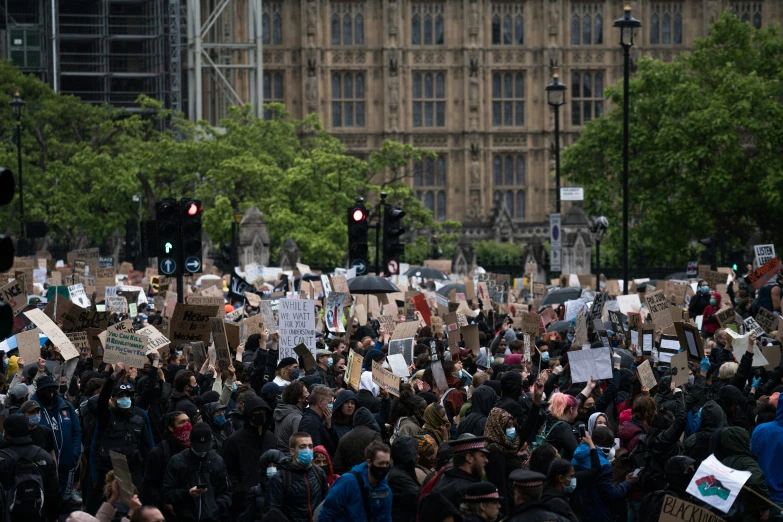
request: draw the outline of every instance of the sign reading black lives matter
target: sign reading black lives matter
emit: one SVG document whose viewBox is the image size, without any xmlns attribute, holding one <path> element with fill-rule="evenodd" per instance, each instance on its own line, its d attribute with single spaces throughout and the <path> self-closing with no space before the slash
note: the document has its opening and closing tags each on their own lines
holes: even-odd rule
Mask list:
<svg viewBox="0 0 783 522">
<path fill-rule="evenodd" d="M 314 327 L 315 323 L 314 301 L 303 299 L 280 299 L 278 313 L 278 329 L 280 334 L 279 349 L 279 360 L 288 357 L 297 357 L 294 350 L 297 345 L 304 344 L 315 355 L 316 344 Z"/>
</svg>

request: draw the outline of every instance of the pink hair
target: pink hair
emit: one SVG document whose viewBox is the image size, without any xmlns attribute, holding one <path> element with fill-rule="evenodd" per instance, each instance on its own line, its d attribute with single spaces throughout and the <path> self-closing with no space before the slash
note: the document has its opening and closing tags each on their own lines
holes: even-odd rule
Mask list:
<svg viewBox="0 0 783 522">
<path fill-rule="evenodd" d="M 569 410 L 577 407 L 577 401 L 573 396 L 559 392 L 553 394 L 549 401 L 549 410 L 555 417 L 560 418 Z"/>
</svg>

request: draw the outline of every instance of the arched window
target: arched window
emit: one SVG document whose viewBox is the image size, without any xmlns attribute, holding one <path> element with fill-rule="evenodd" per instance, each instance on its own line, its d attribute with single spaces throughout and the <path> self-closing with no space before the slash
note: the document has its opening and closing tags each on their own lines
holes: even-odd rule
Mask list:
<svg viewBox="0 0 783 522">
<path fill-rule="evenodd" d="M 497 45 L 501 44 L 501 29 L 500 16 L 495 14 L 492 19 L 492 44 Z"/>
<path fill-rule="evenodd" d="M 282 100 L 284 98 L 283 77 L 282 73 L 276 73 L 274 77 L 274 98 L 278 100 Z"/>
<path fill-rule="evenodd" d="M 525 219 L 525 190 L 519 190 L 516 194 L 516 202 L 515 215 L 516 219 Z"/>
<path fill-rule="evenodd" d="M 270 16 L 265 12 L 262 16 L 262 40 L 263 44 L 267 45 L 271 44 L 270 21 Z"/>
<path fill-rule="evenodd" d="M 427 191 L 425 195 L 425 199 L 424 201 L 425 207 L 429 209 L 432 212 L 434 212 L 434 199 L 433 192 L 431 191 Z"/>
<path fill-rule="evenodd" d="M 343 38 L 342 45 L 351 45 L 353 42 L 352 35 L 353 31 L 351 15 L 345 14 L 343 18 Z"/>
<path fill-rule="evenodd" d="M 753 17 L 753 23 L 752 25 L 757 29 L 761 29 L 762 23 L 761 14 L 759 13 L 755 13 Z"/>
<path fill-rule="evenodd" d="M 503 22 L 503 45 L 511 45 L 513 37 L 512 22 L 511 16 L 505 15 Z"/>
<path fill-rule="evenodd" d="M 354 30 L 355 36 L 355 45 L 364 45 L 364 32 L 363 17 L 361 14 L 357 14 L 354 20 L 355 32 Z"/>
<path fill-rule="evenodd" d="M 434 186 L 434 178 L 435 162 L 433 158 L 429 157 L 425 159 L 425 182 L 427 186 Z"/>
<path fill-rule="evenodd" d="M 446 166 L 446 161 L 444 156 L 438 156 L 436 164 L 436 184 L 441 187 L 445 186 Z"/>
<path fill-rule="evenodd" d="M 591 33 L 592 29 L 592 18 L 588 15 L 584 15 L 582 21 L 583 28 L 582 43 L 583 45 L 587 45 L 592 43 Z"/>
<path fill-rule="evenodd" d="M 525 169 L 525 165 L 524 156 L 518 154 L 516 165 L 516 186 L 524 186 L 526 183 Z"/>
<path fill-rule="evenodd" d="M 414 186 L 419 187 L 423 186 L 422 163 L 417 161 L 418 162 L 414 162 L 413 168 Z M 421 197 L 419 194 L 419 198 Z"/>
<path fill-rule="evenodd" d="M 412 45 L 418 45 L 422 42 L 420 41 L 421 35 L 421 20 L 419 14 L 413 14 L 411 25 L 412 29 L 411 36 L 412 34 Z"/>
<path fill-rule="evenodd" d="M 446 195 L 445 191 L 439 191 L 437 198 L 437 221 L 446 221 Z"/>
<path fill-rule="evenodd" d="M 510 215 L 513 217 L 514 215 L 514 197 L 513 192 L 509 190 L 505 192 L 505 205 L 508 210 Z"/>
<path fill-rule="evenodd" d="M 661 38 L 662 44 L 671 44 L 671 18 L 669 14 L 664 14 L 662 22 L 662 33 Z"/>
<path fill-rule="evenodd" d="M 518 45 L 522 45 L 524 42 L 524 27 L 523 18 L 521 15 L 517 15 L 515 19 L 515 43 Z"/>
<path fill-rule="evenodd" d="M 437 15 L 435 19 L 435 45 L 444 45 L 444 19 L 442 15 Z"/>
<path fill-rule="evenodd" d="M 334 14 L 331 20 L 331 41 L 332 45 L 340 45 L 340 29 L 341 31 L 340 23 L 340 19 L 338 15 Z"/>
<path fill-rule="evenodd" d="M 282 45 L 282 16 L 278 13 L 276 13 L 273 18 L 273 44 L 278 45 Z"/>
<path fill-rule="evenodd" d="M 332 115 L 333 119 L 332 124 L 333 127 L 342 127 L 342 104 L 338 101 L 332 101 Z M 339 73 L 334 73 L 332 80 L 332 100 L 340 100 L 342 91 L 342 79 Z"/>
<path fill-rule="evenodd" d="M 673 43 L 678 45 L 682 44 L 682 17 L 680 13 L 676 13 L 674 17 L 673 36 Z"/>
<path fill-rule="evenodd" d="M 432 18 L 428 15 L 424 16 L 423 30 L 424 34 L 423 37 L 423 41 L 424 45 L 432 45 L 433 41 L 433 31 Z"/>
<path fill-rule="evenodd" d="M 571 45 L 579 45 L 580 41 L 580 20 L 578 16 L 574 14 L 571 20 Z"/>
<path fill-rule="evenodd" d="M 502 160 L 500 155 L 495 155 L 493 161 L 493 182 L 494 186 L 501 186 L 503 178 L 502 173 Z"/>
<path fill-rule="evenodd" d="M 657 14 L 652 14 L 650 21 L 650 44 L 659 44 L 659 33 L 660 29 L 659 24 L 659 18 Z"/>
<path fill-rule="evenodd" d="M 504 168 L 505 174 L 504 178 L 505 182 L 505 185 L 510 186 L 514 185 L 514 159 L 512 155 L 507 155 L 505 158 L 505 163 Z"/>
<path fill-rule="evenodd" d="M 595 28 L 594 37 L 594 44 L 603 44 L 603 39 L 602 35 L 603 31 L 603 22 L 602 17 L 599 13 L 595 16 L 594 23 Z"/>
</svg>

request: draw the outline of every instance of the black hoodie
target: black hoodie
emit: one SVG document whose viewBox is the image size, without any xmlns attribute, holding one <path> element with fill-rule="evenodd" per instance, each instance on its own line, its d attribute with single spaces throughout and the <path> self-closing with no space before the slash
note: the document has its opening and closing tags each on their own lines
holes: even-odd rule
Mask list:
<svg viewBox="0 0 783 522">
<path fill-rule="evenodd" d="M 408 522 L 415 519 L 418 506 L 418 499 L 420 491 L 420 485 L 416 478 L 415 467 L 418 454 L 418 442 L 412 437 L 404 435 L 395 440 L 391 448 L 391 457 L 394 464 L 387 477 L 388 484 L 392 492 L 392 522 Z"/>
<path fill-rule="evenodd" d="M 470 433 L 476 436 L 483 436 L 488 414 L 497 402 L 497 395 L 491 387 L 482 385 L 476 388 L 472 395 L 470 413 L 459 425 L 457 429 L 457 435 L 459 436 L 465 433 Z"/>
</svg>

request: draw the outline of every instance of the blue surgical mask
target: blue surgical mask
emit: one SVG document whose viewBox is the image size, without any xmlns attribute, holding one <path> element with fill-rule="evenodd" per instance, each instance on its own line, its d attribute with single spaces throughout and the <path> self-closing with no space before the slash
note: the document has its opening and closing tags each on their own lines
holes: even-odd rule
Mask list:
<svg viewBox="0 0 783 522">
<path fill-rule="evenodd" d="M 572 493 L 575 489 L 577 484 L 577 480 L 576 477 L 572 477 L 569 485 L 564 487 L 564 493 L 568 494 Z"/>
<path fill-rule="evenodd" d="M 711 304 L 709 305 L 715 306 L 717 304 L 717 300 L 715 298 L 711 298 L 709 302 Z"/>
<path fill-rule="evenodd" d="M 734 298 L 733 300 L 735 305 L 738 305 L 739 304 L 739 300 L 738 298 Z"/>
<path fill-rule="evenodd" d="M 267 477 L 270 478 L 276 474 L 278 472 L 277 471 L 276 467 L 268 467 L 266 470 Z"/>
<path fill-rule="evenodd" d="M 180 356 L 184 355 L 183 354 L 182 350 L 177 350 L 177 354 Z"/>
<path fill-rule="evenodd" d="M 688 383 L 691 387 L 693 385 L 695 380 L 695 376 L 691 375 L 689 375 L 688 378 Z"/>
<path fill-rule="evenodd" d="M 328 408 L 330 411 L 333 410 L 333 405 L 334 407 L 333 403 L 329 403 L 328 406 Z"/>
<path fill-rule="evenodd" d="M 297 456 L 297 461 L 301 464 L 305 466 L 309 466 L 313 459 L 313 450 L 309 449 L 299 450 Z"/>
<path fill-rule="evenodd" d="M 31 416 L 30 415 L 27 419 L 30 426 L 35 426 L 39 425 L 41 419 L 41 415 L 40 414 L 36 414 Z"/>
<path fill-rule="evenodd" d="M 541 354 L 541 358 L 542 362 L 548 362 L 550 357 L 548 352 L 544 352 Z"/>
<path fill-rule="evenodd" d="M 494 364 L 494 359 L 496 358 L 492 357 L 489 357 L 488 363 L 490 367 L 491 366 Z"/>
<path fill-rule="evenodd" d="M 232 392 L 236 392 L 238 388 L 238 386 L 236 382 L 235 381 L 232 385 Z"/>
<path fill-rule="evenodd" d="M 506 437 L 509 441 L 513 441 L 515 439 L 516 435 L 516 427 L 506 428 L 505 433 Z"/>
<path fill-rule="evenodd" d="M 333 365 L 333 358 L 329 357 L 327 360 L 327 365 L 328 367 L 332 367 Z"/>
<path fill-rule="evenodd" d="M 204 458 L 207 454 L 208 452 L 206 451 L 202 452 L 196 451 L 192 448 L 190 448 L 193 454 L 199 458 Z"/>
<path fill-rule="evenodd" d="M 299 377 L 300 371 L 298 368 L 291 370 L 291 376 L 290 374 L 291 380 L 292 381 L 297 380 Z"/>
<path fill-rule="evenodd" d="M 703 286 L 700 288 L 703 293 L 709 293 L 709 286 Z"/>
<path fill-rule="evenodd" d="M 130 397 L 123 397 L 116 399 L 116 403 L 119 408 L 123 409 L 127 409 L 131 408 L 132 404 L 132 401 Z"/>
<path fill-rule="evenodd" d="M 226 423 L 226 419 L 224 415 L 213 416 L 213 422 L 216 426 L 221 427 Z"/>
</svg>

